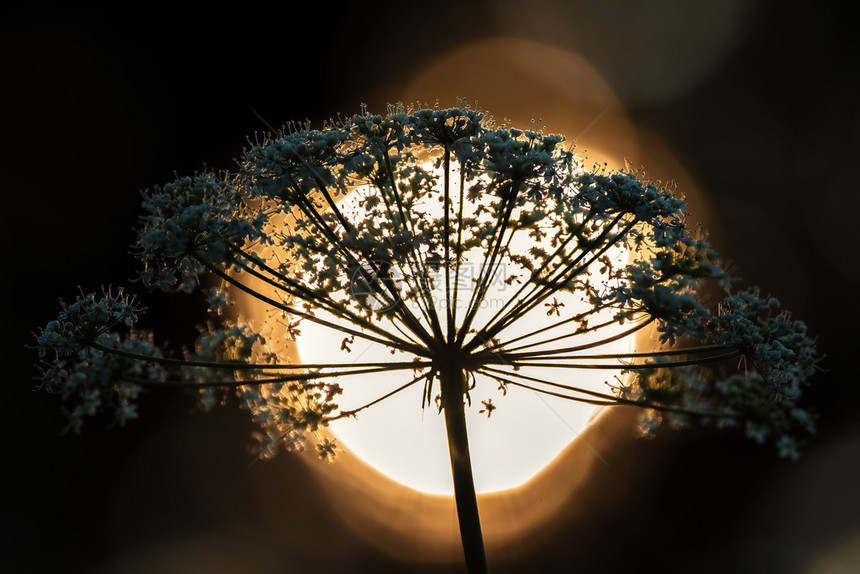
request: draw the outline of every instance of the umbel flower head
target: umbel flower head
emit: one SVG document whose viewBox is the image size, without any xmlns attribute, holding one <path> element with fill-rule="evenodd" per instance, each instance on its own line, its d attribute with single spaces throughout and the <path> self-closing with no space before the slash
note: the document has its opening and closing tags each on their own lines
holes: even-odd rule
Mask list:
<svg viewBox="0 0 860 574">
<path fill-rule="evenodd" d="M 731 283 L 701 231 L 687 222 L 685 203 L 672 187 L 647 179 L 641 170 L 586 169 L 560 136 L 498 124 L 480 111 L 463 104 L 455 109 L 391 106 L 385 116 L 367 112 L 323 126 L 295 125 L 250 140 L 235 171 L 188 176 L 144 194 L 144 215 L 135 246 L 144 285 L 164 290 L 191 291 L 214 278 L 221 283 L 212 306 L 223 307 L 226 290 L 255 298 L 270 310 L 268 323 L 256 326 L 221 315 L 201 330 L 196 344 L 180 356 L 154 346 L 152 336 L 132 330 L 140 310 L 124 294 L 82 295 L 36 336 L 42 358 L 40 384 L 67 400 L 73 429 L 79 430 L 82 415 L 112 407 L 120 421 L 135 417 L 134 398 L 147 385 L 176 385 L 199 389 L 204 408 L 235 394 L 259 424 L 261 454 L 302 448 L 313 437 L 322 458 L 334 456 L 335 443 L 317 432 L 333 420 L 352 416 L 414 385 L 423 385 L 422 404 L 452 410 L 489 386 L 504 391 L 513 385 L 593 405 L 641 407 L 645 429 L 664 421 L 676 427 L 695 421 L 742 427 L 753 439 L 773 442 L 781 455 L 794 457 L 803 435 L 813 430 L 812 415 L 799 407 L 803 388 L 819 360 L 805 326 L 755 290 L 732 294 L 716 304 L 699 294 L 705 282 L 728 288 Z M 340 333 L 344 352 L 360 340 L 390 349 L 391 361 L 307 364 L 286 362 L 285 352 L 308 322 Z M 403 385 L 366 404 L 342 409 L 337 403 L 342 384 L 379 372 L 402 372 Z M 624 375 L 600 392 L 577 385 L 577 373 L 589 369 L 624 370 Z M 620 354 L 600 352 L 608 343 L 653 329 L 652 349 Z M 505 284 L 507 299 L 489 312 L 484 309 L 493 288 Z M 487 399 L 481 412 L 517 407 Z"/>
<path fill-rule="evenodd" d="M 773 443 L 781 456 L 795 458 L 804 436 L 814 431 L 813 416 L 801 407 L 802 390 L 818 364 L 814 340 L 777 302 L 753 289 L 713 302 L 700 295 L 707 282 L 729 289 L 731 282 L 701 232 L 687 222 L 684 202 L 671 187 L 649 180 L 640 170 L 585 169 L 561 136 L 499 124 L 466 104 L 450 109 L 392 106 L 384 117 L 366 112 L 316 129 L 296 124 L 250 140 L 234 172 L 201 173 L 144 193 L 144 215 L 134 250 L 143 263 L 142 283 L 153 288 L 188 292 L 215 279 L 221 284 L 209 295 L 214 316 L 183 355 L 155 346 L 153 336 L 134 329 L 140 309 L 125 294 L 81 295 L 36 335 L 43 388 L 62 395 L 72 430 L 79 431 L 84 417 L 108 408 L 120 424 L 136 416 L 135 399 L 146 386 L 177 386 L 197 390 L 203 409 L 235 397 L 254 416 L 260 456 L 270 456 L 282 448 L 301 451 L 311 439 L 321 459 L 332 459 L 338 445 L 321 430 L 334 420 L 353 416 L 411 387 L 422 386 L 420 408 L 435 406 L 444 414 L 460 531 L 469 572 L 487 572 L 466 430 L 465 407 L 479 394 L 482 415 L 513 406 L 484 395 L 517 387 L 591 405 L 638 407 L 646 435 L 662 423 L 678 428 L 694 421 L 741 428 L 754 440 Z M 295 339 L 308 324 L 337 333 L 346 354 L 359 342 L 388 350 L 388 360 L 289 362 Z M 346 386 L 382 373 L 400 376 L 400 385 L 362 404 L 339 406 Z M 268 309 L 267 321 L 257 326 L 224 312 L 228 294 L 252 298 Z M 580 383 L 580 373 L 598 370 L 620 373 L 602 389 Z M 619 352 L 612 344 L 633 335 L 651 337 L 645 350 Z"/>
<path fill-rule="evenodd" d="M 142 310 L 131 296 L 127 296 L 121 288 L 115 295 L 109 288 L 98 299 L 94 294 L 80 295 L 70 306 L 61 302 L 61 311 L 57 319 L 48 323 L 36 337 L 40 359 L 40 386 L 48 391 L 60 393 L 66 404 L 64 410 L 69 420 L 68 430 L 80 432 L 84 417 L 95 415 L 98 410 L 110 410 L 119 425 L 137 417 L 135 401 L 141 388 L 132 381 L 139 379 L 155 382 L 164 381 L 165 373 L 154 359 L 161 358 L 161 351 L 153 345 L 151 333 L 133 331 L 121 339 L 115 331 L 119 326 L 132 327 Z M 133 355 L 140 355 L 148 359 L 135 359 Z M 106 352 L 101 347 L 113 350 Z"/>
</svg>

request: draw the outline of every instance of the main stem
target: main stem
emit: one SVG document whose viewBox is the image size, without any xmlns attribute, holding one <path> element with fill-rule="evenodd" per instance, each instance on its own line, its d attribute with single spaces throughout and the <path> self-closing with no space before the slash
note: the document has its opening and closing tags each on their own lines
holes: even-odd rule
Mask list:
<svg viewBox="0 0 860 574">
<path fill-rule="evenodd" d="M 460 532 L 468 574 L 487 574 L 487 566 L 470 458 L 466 425 L 464 400 L 466 388 L 466 380 L 464 371 L 457 366 L 441 366 L 439 371 L 442 401 L 453 477 L 455 500 Z"/>
</svg>

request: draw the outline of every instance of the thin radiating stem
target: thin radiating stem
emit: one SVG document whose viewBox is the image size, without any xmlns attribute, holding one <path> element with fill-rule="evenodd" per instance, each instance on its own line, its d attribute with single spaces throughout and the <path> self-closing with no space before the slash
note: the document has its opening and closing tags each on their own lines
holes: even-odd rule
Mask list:
<svg viewBox="0 0 860 574">
<path fill-rule="evenodd" d="M 531 356 L 538 357 L 542 360 L 590 360 L 664 357 L 678 355 L 690 355 L 714 353 L 718 351 L 722 351 L 730 356 L 736 356 L 732 354 L 738 352 L 738 348 L 721 345 L 704 345 L 700 347 L 689 347 L 646 352 L 613 353 L 585 355 L 574 355 L 562 356 L 552 355 L 553 351 L 540 354 L 536 352 L 527 356 L 521 355 L 505 355 L 506 358 L 516 361 L 530 358 Z"/>
<path fill-rule="evenodd" d="M 359 251 L 366 262 L 373 272 L 372 276 L 339 239 L 334 231 L 326 224 L 324 219 L 309 199 L 299 192 L 302 191 L 297 188 L 298 196 L 302 199 L 297 205 L 309 216 L 316 226 L 338 249 L 352 263 L 359 269 L 366 281 L 385 302 L 386 306 L 391 306 L 395 311 L 396 316 L 403 322 L 405 326 L 431 348 L 435 346 L 434 340 L 407 308 L 399 294 L 394 287 L 391 278 L 381 272 L 373 258 L 366 253 Z M 336 209 L 336 213 L 340 215 L 339 221 L 351 239 L 356 237 L 355 229 Z M 378 278 L 382 278 L 382 289 L 379 288 Z M 388 294 L 394 298 L 389 300 Z"/>
<path fill-rule="evenodd" d="M 428 309 L 428 321 L 435 337 L 441 340 L 442 336 L 441 324 L 438 317 L 435 307 L 432 302 L 432 296 L 426 288 L 426 278 L 430 276 L 425 263 L 421 256 L 420 251 L 413 246 L 411 252 L 422 278 L 419 282 L 420 290 L 425 300 L 425 303 Z M 402 219 L 409 227 L 409 231 L 413 237 L 416 235 L 413 219 L 406 214 L 406 210 L 399 192 L 394 174 L 394 170 L 387 147 L 383 154 L 387 175 L 392 189 L 392 193 L 396 202 Z"/>
<path fill-rule="evenodd" d="M 559 350 L 550 351 L 546 354 L 582 351 L 602 346 L 617 341 L 633 334 L 642 329 L 656 319 L 652 317 L 629 329 L 611 336 L 592 342 Z M 483 350 L 473 355 L 477 357 L 483 357 L 489 354 L 499 357 L 503 357 L 505 361 L 510 362 L 510 354 L 507 352 L 501 352 L 494 350 Z M 523 354 L 527 357 L 532 355 Z"/>
<path fill-rule="evenodd" d="M 447 335 L 447 340 L 450 345 L 455 339 L 455 331 L 454 318 L 452 308 L 452 299 L 450 269 L 450 236 L 451 232 L 450 225 L 450 149 L 446 146 L 444 151 L 443 170 L 444 168 L 443 182 L 444 228 L 443 226 L 444 252 L 443 262 L 445 274 L 445 288 Z"/>
<path fill-rule="evenodd" d="M 530 286 L 534 287 L 534 283 L 544 269 L 533 271 L 529 280 L 524 282 L 518 289 L 487 322 L 488 325 L 494 323 L 521 294 Z M 593 212 L 589 212 L 583 220 L 577 226 L 576 232 L 572 230 L 567 238 L 563 240 L 553 253 L 546 259 L 545 264 L 547 265 L 557 257 L 563 253 L 564 249 L 577 235 L 593 217 Z M 560 260 L 557 266 L 548 272 L 549 276 L 557 271 L 564 262 Z"/>
<path fill-rule="evenodd" d="M 157 357 L 115 348 L 97 343 L 91 343 L 93 348 L 128 358 L 140 360 L 148 362 L 189 367 L 221 368 L 236 370 L 283 370 L 306 369 L 333 369 L 363 367 L 389 367 L 401 369 L 427 366 L 432 364 L 428 361 L 419 361 L 344 363 L 327 363 L 323 364 L 315 363 L 283 364 L 228 362 L 218 362 L 180 359 L 165 357 Z"/>
<path fill-rule="evenodd" d="M 580 397 L 575 397 L 552 391 L 536 388 L 526 384 L 517 382 L 502 376 L 494 374 L 483 369 L 476 371 L 484 376 L 491 378 L 504 385 L 510 385 L 534 391 L 534 392 L 596 406 L 616 406 L 620 403 L 614 400 L 605 400 L 591 399 Z"/>
<path fill-rule="evenodd" d="M 591 396 L 610 404 L 604 406 L 634 406 L 693 416 L 720 418 L 733 418 L 738 415 L 731 413 L 720 413 L 705 411 L 699 411 L 645 401 L 618 397 L 608 394 L 531 377 L 514 372 L 510 373 L 486 367 L 477 371 L 487 376 L 492 376 L 492 373 L 503 375 L 511 376 L 545 385 Z M 505 379 L 505 383 L 545 394 L 579 402 L 588 402 L 588 399 L 584 399 L 550 391 L 508 379 Z"/>
<path fill-rule="evenodd" d="M 353 329 L 324 320 L 284 304 L 262 294 L 238 281 L 226 273 L 201 258 L 199 259 L 211 272 L 260 301 L 269 304 L 275 308 L 318 324 L 322 325 L 349 335 L 354 336 L 418 355 L 426 355 L 426 348 L 416 345 L 404 345 L 381 339 Z"/>
<path fill-rule="evenodd" d="M 376 326 L 342 306 L 338 305 L 330 299 L 317 295 L 312 292 L 306 293 L 304 289 L 297 293 L 290 286 L 286 286 L 271 278 L 264 275 L 241 262 L 236 262 L 246 272 L 275 288 L 297 297 L 305 302 L 319 304 L 323 309 L 336 317 L 350 322 L 359 327 L 384 337 L 396 344 L 418 344 L 414 341 L 408 341 L 398 338 L 389 332 Z M 280 279 L 286 279 L 260 261 L 254 262 Z"/>
<path fill-rule="evenodd" d="M 492 239 L 488 244 L 488 253 L 492 250 L 489 258 L 482 263 L 477 284 L 469 305 L 468 311 L 457 335 L 457 346 L 462 345 L 486 293 L 495 268 L 495 260 L 500 250 L 510 217 L 516 204 L 516 196 L 522 184 L 518 181 L 511 181 L 509 195 L 502 217 L 498 219 L 491 235 Z"/>
<path fill-rule="evenodd" d="M 453 298 L 454 306 L 452 310 L 452 324 L 456 327 L 457 309 L 462 249 L 463 214 L 464 206 L 465 177 L 463 172 L 464 166 L 460 165 L 459 186 L 459 199 L 457 223 L 457 238 L 455 250 L 455 267 L 454 288 Z M 453 337 L 449 337 L 449 340 L 453 341 Z"/>
<path fill-rule="evenodd" d="M 571 322 L 580 322 L 595 313 L 611 307 L 611 305 L 603 305 L 587 312 L 572 317 L 549 326 L 532 332 L 519 337 L 502 342 L 487 350 L 499 350 L 504 349 L 504 352 L 511 353 L 534 347 L 544 345 L 565 339 L 582 335 L 587 333 L 594 332 L 607 327 L 619 325 L 618 321 L 613 319 L 587 328 L 579 328 L 570 332 L 550 338 L 508 349 L 508 345 L 518 341 L 536 336 L 544 332 L 558 328 Z"/>
<path fill-rule="evenodd" d="M 726 353 L 702 358 L 657 363 L 633 364 L 622 363 L 613 365 L 609 364 L 583 363 L 560 364 L 549 362 L 510 361 L 507 357 L 489 358 L 484 361 L 488 364 L 513 365 L 517 367 L 530 367 L 576 369 L 598 370 L 603 369 L 643 370 L 659 368 L 670 368 L 697 365 L 722 361 L 743 356 L 742 351 L 732 350 Z M 564 357 L 551 357 L 557 359 L 575 361 L 580 358 L 576 356 L 568 356 Z"/>
<path fill-rule="evenodd" d="M 200 388 L 254 386 L 282 383 L 314 380 L 323 378 L 362 375 L 398 370 L 413 367 L 395 368 L 380 367 L 376 368 L 357 369 L 332 373 L 300 373 L 262 378 L 225 381 L 206 381 L 202 382 L 174 381 L 155 381 L 124 376 L 124 381 L 144 387 L 161 388 Z"/>
<path fill-rule="evenodd" d="M 326 420 L 330 422 L 344 418 L 356 416 L 355 415 L 359 412 L 375 405 L 391 397 L 408 388 L 423 379 L 427 379 L 431 376 L 431 373 L 424 373 L 417 376 L 412 380 L 384 395 L 355 409 L 344 411 L 335 416 L 329 417 Z"/>
<path fill-rule="evenodd" d="M 505 316 L 492 326 L 485 327 L 482 331 L 487 338 L 495 337 L 504 329 L 526 314 L 552 294 L 557 291 L 560 286 L 586 269 L 609 249 L 613 246 L 635 226 L 636 219 L 628 224 L 610 241 L 603 246 L 585 263 L 576 268 L 576 264 L 581 260 L 581 256 L 565 268 L 556 278 L 545 285 L 525 302 L 519 304 L 510 310 Z M 479 344 L 476 338 L 465 348 L 470 350 Z M 614 221 L 610 228 L 615 226 Z M 582 255 L 589 253 L 584 251 Z"/>
</svg>

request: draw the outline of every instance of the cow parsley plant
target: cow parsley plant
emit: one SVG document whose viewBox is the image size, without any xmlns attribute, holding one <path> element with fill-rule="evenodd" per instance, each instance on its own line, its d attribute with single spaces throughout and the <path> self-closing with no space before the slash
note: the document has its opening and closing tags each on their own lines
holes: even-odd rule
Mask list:
<svg viewBox="0 0 860 574">
<path fill-rule="evenodd" d="M 135 401 L 143 390 L 157 385 L 196 389 L 202 407 L 211 408 L 234 394 L 259 426 L 259 454 L 269 457 L 281 449 L 301 450 L 311 441 L 322 459 L 335 457 L 337 443 L 319 431 L 338 418 L 361 417 L 361 412 L 414 385 L 423 387 L 421 408 L 437 408 L 445 415 L 463 543 L 470 572 L 486 570 L 470 466 L 464 411 L 474 401 L 485 415 L 517 405 L 483 398 L 484 390 L 516 386 L 592 405 L 638 407 L 644 431 L 699 423 L 741 428 L 752 439 L 773 444 L 781 456 L 795 458 L 803 438 L 814 430 L 814 416 L 801 406 L 802 391 L 818 362 L 815 344 L 803 324 L 755 289 L 731 293 L 732 283 L 701 231 L 687 221 L 686 204 L 673 188 L 650 180 L 639 170 L 586 169 L 561 136 L 501 125 L 469 105 L 448 109 L 396 105 L 383 116 L 367 112 L 317 128 L 297 124 L 250 140 L 234 171 L 197 173 L 143 194 L 143 218 L 133 250 L 142 262 L 142 284 L 165 291 L 206 289 L 215 318 L 202 328 L 194 346 L 181 352 L 155 346 L 153 335 L 134 328 L 142 308 L 123 291 L 80 295 L 36 335 L 40 359 L 39 385 L 61 396 L 73 431 L 79 432 L 84 418 L 105 410 L 121 425 L 138 416 Z M 344 352 L 359 340 L 389 349 L 390 361 L 309 364 L 287 360 L 289 349 L 307 323 L 339 332 Z M 363 405 L 340 406 L 341 385 L 382 372 L 402 373 L 402 385 Z M 252 325 L 223 312 L 228 297 L 251 297 L 267 308 L 270 325 Z M 577 385 L 577 373 L 587 369 L 623 370 L 600 391 Z M 609 342 L 649 333 L 652 348 L 626 354 L 602 351 Z M 492 285 L 503 280 L 509 292 L 504 304 L 482 312 Z M 704 287 L 726 291 L 722 301 L 702 295 Z"/>
</svg>

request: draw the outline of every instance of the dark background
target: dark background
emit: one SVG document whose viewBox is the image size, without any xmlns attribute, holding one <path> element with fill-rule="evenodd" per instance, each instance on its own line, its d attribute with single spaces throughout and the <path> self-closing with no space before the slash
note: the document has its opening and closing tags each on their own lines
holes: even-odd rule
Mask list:
<svg viewBox="0 0 860 574">
<path fill-rule="evenodd" d="M 0 567 L 5 571 L 410 572 L 460 572 L 459 563 L 425 565 L 394 560 L 343 525 L 297 456 L 252 465 L 246 449 L 250 427 L 238 411 L 193 416 L 190 397 L 152 392 L 141 402 L 142 419 L 124 429 L 107 430 L 96 420 L 79 436 L 58 436 L 64 425 L 57 398 L 32 390 L 35 354 L 26 348 L 32 331 L 52 318 L 58 297 L 73 298 L 77 284 L 88 290 L 129 281 L 137 266 L 128 254 L 139 205 L 138 191 L 208 165 L 228 168 L 249 133 L 292 119 L 319 122 L 337 111 L 350 114 L 366 101 L 376 110 L 396 99 L 416 68 L 459 45 L 494 36 L 525 38 L 581 53 L 605 76 L 635 123 L 660 138 L 702 189 L 716 224 L 713 241 L 742 277 L 777 296 L 817 333 L 827 371 L 815 377 L 807 399 L 821 414 L 820 432 L 794 464 L 728 433 L 662 433 L 655 441 L 624 440 L 604 456 L 618 462 L 614 470 L 598 466 L 552 527 L 544 528 L 516 554 L 490 562 L 493 571 L 672 572 L 831 572 L 860 570 L 860 396 L 849 358 L 856 355 L 857 213 L 856 161 L 860 151 L 860 114 L 857 107 L 858 53 L 849 6 L 798 2 L 735 2 L 737 24 L 720 55 L 691 68 L 687 48 L 720 19 L 679 2 L 586 4 L 580 2 L 379 2 L 283 4 L 277 10 L 239 2 L 225 9 L 159 11 L 68 6 L 5 8 L 0 21 L 0 99 L 3 335 L 5 370 L 0 410 L 3 479 L 0 494 Z M 200 305 L 195 299 L 148 295 L 149 319 L 174 343 L 191 337 Z"/>
</svg>

